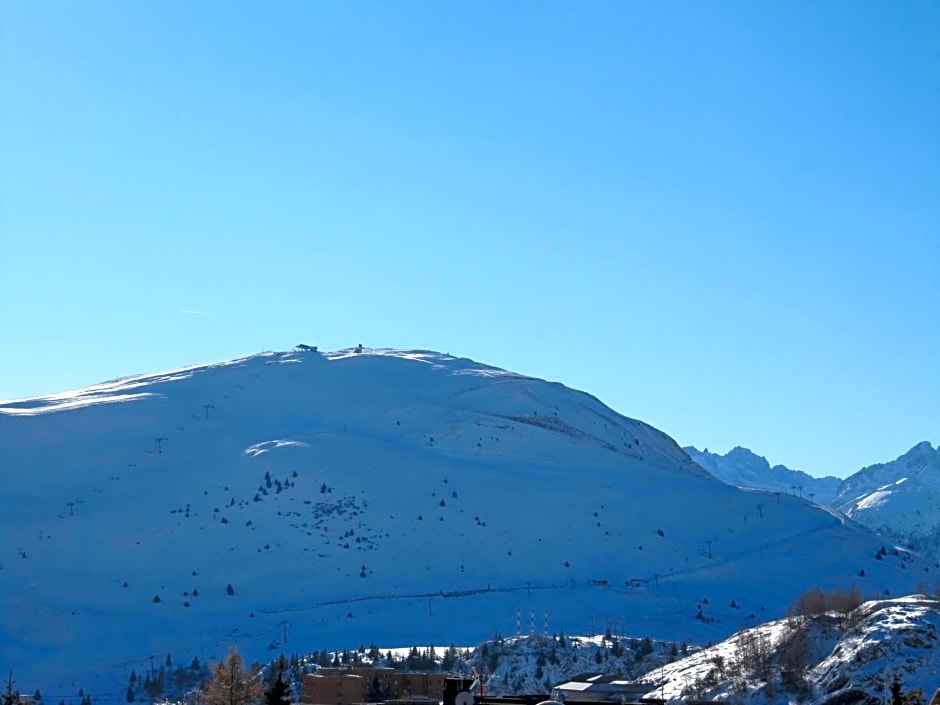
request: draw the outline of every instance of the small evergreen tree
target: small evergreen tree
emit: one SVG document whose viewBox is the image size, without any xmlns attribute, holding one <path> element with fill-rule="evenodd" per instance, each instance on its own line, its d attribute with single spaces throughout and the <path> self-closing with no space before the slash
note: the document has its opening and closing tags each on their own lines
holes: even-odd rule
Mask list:
<svg viewBox="0 0 940 705">
<path fill-rule="evenodd" d="M 382 702 L 387 699 L 387 695 L 382 687 L 381 682 L 377 676 L 374 676 L 371 681 L 368 692 L 366 696 L 367 702 Z"/>
<path fill-rule="evenodd" d="M 902 685 L 899 677 L 896 673 L 890 686 L 891 698 L 891 705 L 904 705 L 904 699 L 902 693 Z"/>
<path fill-rule="evenodd" d="M 290 705 L 291 701 L 291 691 L 290 686 L 285 679 L 285 670 L 287 666 L 287 662 L 283 654 L 278 660 L 276 678 L 269 688 L 264 693 L 266 705 Z"/>
<path fill-rule="evenodd" d="M 13 672 L 11 668 L 8 680 L 6 684 L 6 688 L 2 696 L 2 705 L 17 705 L 19 701 L 19 694 L 14 688 Z"/>
</svg>

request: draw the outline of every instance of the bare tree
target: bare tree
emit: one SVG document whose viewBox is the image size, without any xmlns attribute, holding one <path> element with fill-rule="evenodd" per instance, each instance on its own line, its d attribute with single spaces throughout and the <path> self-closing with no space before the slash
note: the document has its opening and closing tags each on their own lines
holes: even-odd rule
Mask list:
<svg viewBox="0 0 940 705">
<path fill-rule="evenodd" d="M 223 660 L 215 668 L 211 677 L 200 691 L 197 700 L 200 705 L 259 705 L 264 699 L 261 675 L 257 669 L 247 669 L 240 655 L 233 648 Z"/>
</svg>

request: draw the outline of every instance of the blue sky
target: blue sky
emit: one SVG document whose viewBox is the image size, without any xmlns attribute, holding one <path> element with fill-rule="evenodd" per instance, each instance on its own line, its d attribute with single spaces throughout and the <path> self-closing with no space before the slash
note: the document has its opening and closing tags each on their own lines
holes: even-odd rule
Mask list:
<svg viewBox="0 0 940 705">
<path fill-rule="evenodd" d="M 0 54 L 0 399 L 73 389 L 120 375 L 213 361 L 304 342 L 331 349 L 354 345 L 435 348 L 594 392 L 620 412 L 652 423 L 681 442 L 724 452 L 738 444 L 809 473 L 845 475 L 867 464 L 892 459 L 920 440 L 940 441 L 940 7 L 936 3 L 410 2 L 307 3 L 3 3 Z"/>
</svg>

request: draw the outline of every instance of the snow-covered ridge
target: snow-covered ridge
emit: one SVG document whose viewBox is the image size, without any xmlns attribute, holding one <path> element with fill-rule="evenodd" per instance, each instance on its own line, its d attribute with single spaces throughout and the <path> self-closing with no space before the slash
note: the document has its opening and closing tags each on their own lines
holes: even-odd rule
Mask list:
<svg viewBox="0 0 940 705">
<path fill-rule="evenodd" d="M 123 377 L 71 391 L 29 398 L 10 400 L 0 400 L 0 414 L 25 416 L 77 409 L 98 404 L 109 404 L 127 402 L 162 396 L 158 393 L 136 391 L 143 388 L 159 386 L 188 379 L 198 375 L 234 366 L 242 367 L 261 362 L 268 364 L 288 364 L 300 362 L 301 356 L 314 355 L 319 353 L 265 352 L 249 356 L 216 363 L 189 366 L 160 373 L 140 374 Z M 421 362 L 452 373 L 486 377 L 504 377 L 524 379 L 521 375 L 478 363 L 468 359 L 423 350 L 369 349 L 351 348 L 320 354 L 321 359 L 335 361 L 358 357 L 384 357 Z"/>
<path fill-rule="evenodd" d="M 127 402 L 160 396 L 153 392 L 134 392 L 141 388 L 188 379 L 194 375 L 207 370 L 241 364 L 255 357 L 266 356 L 262 355 L 237 359 L 209 365 L 194 365 L 162 373 L 133 375 L 96 384 L 76 390 L 48 395 L 12 400 L 0 400 L 0 414 L 26 416 L 72 410 L 94 405 Z"/>
</svg>

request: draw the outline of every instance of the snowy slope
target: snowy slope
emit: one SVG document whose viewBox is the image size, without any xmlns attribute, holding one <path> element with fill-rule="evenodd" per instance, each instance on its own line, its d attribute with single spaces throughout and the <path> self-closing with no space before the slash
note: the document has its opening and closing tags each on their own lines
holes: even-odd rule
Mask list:
<svg viewBox="0 0 940 705">
<path fill-rule="evenodd" d="M 16 668 L 19 688 L 91 693 L 99 700 L 121 700 L 128 671 L 150 663 L 151 655 L 172 652 L 176 661 L 218 658 L 233 643 L 250 659 L 333 644 L 473 642 L 500 630 L 510 632 L 516 610 L 550 615 L 551 625 L 574 633 L 591 619 L 624 619 L 632 632 L 672 640 L 715 641 L 748 622 L 776 615 L 807 583 L 836 586 L 859 580 L 866 593 L 911 591 L 926 567 L 916 558 L 874 558 L 883 540 L 857 525 L 799 498 L 735 489 L 705 474 L 669 437 L 644 423 L 622 417 L 585 393 L 459 358 L 427 351 L 350 350 L 333 353 L 269 353 L 218 364 L 117 380 L 74 392 L 0 404 L 0 663 Z M 706 596 L 704 619 L 694 618 Z"/>
<path fill-rule="evenodd" d="M 739 445 L 724 455 L 712 453 L 707 450 L 700 451 L 693 446 L 683 448 L 695 462 L 722 481 L 736 486 L 758 488 L 802 495 L 820 504 L 829 504 L 835 496 L 841 483 L 841 479 L 831 476 L 816 478 L 801 471 L 790 469 L 782 465 L 771 466 L 766 459 Z"/>
<path fill-rule="evenodd" d="M 831 614 L 779 620 L 741 631 L 727 640 L 672 663 L 657 666 L 638 681 L 650 685 L 649 697 L 713 699 L 745 703 L 802 702 L 823 704 L 883 702 L 886 680 L 898 674 L 904 692 L 920 688 L 929 700 L 940 682 L 940 653 L 937 642 L 940 623 L 940 600 L 920 595 L 867 602 L 848 615 Z"/>
<path fill-rule="evenodd" d="M 844 481 L 832 503 L 834 507 L 867 526 L 894 538 L 905 545 L 912 544 L 916 549 L 932 555 L 940 561 L 940 448 L 934 449 L 929 442 L 922 442 L 892 462 L 869 466 L 852 475 Z"/>
</svg>

